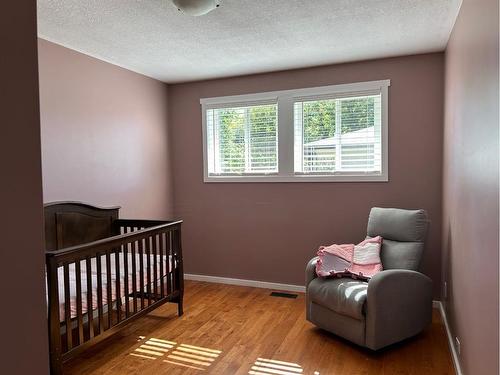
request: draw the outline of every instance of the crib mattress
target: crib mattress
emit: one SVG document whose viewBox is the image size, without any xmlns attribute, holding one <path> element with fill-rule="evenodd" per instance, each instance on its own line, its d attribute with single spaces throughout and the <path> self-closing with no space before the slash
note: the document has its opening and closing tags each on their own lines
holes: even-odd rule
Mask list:
<svg viewBox="0 0 500 375">
<path fill-rule="evenodd" d="M 111 301 L 108 301 L 108 280 L 106 270 L 106 256 L 101 256 L 101 266 L 102 300 L 103 306 L 108 305 L 109 302 L 115 302 L 119 297 L 123 302 L 125 295 L 124 285 L 125 279 L 125 258 L 123 253 L 119 253 L 119 265 L 120 295 L 118 296 L 116 285 L 117 278 L 116 267 L 116 258 L 115 254 L 111 254 L 110 258 L 111 274 L 111 285 L 109 285 L 111 292 Z M 150 273 L 151 291 L 153 291 L 154 270 L 153 266 L 155 259 L 155 255 L 141 254 L 135 253 L 136 273 L 136 291 L 140 291 L 141 283 L 140 275 L 141 271 L 141 255 L 143 259 L 143 290 L 146 291 L 148 278 L 147 258 L 150 257 Z M 77 317 L 77 300 L 75 263 L 71 263 L 69 267 L 70 313 L 71 318 Z M 157 271 L 156 269 L 157 280 L 162 280 L 165 282 L 167 274 L 172 271 L 172 256 L 156 255 L 156 259 Z M 85 314 L 89 309 L 87 295 L 87 280 L 86 261 L 80 261 L 82 314 Z M 97 289 L 97 283 L 99 276 L 97 273 L 97 258 L 91 258 L 91 271 L 90 275 L 92 282 L 92 311 L 96 310 L 98 306 Z M 60 301 L 59 309 L 61 322 L 65 320 L 65 302 L 64 271 L 62 266 L 58 268 L 59 303 Z M 132 268 L 133 256 L 131 253 L 127 253 L 128 277 L 128 289 L 129 295 L 133 290 Z M 163 274 L 161 271 L 160 262 L 163 262 Z"/>
</svg>

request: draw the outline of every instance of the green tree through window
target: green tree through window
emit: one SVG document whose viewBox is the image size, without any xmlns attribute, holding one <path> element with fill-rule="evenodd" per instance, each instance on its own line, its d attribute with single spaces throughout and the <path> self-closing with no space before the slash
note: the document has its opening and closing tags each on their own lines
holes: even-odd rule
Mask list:
<svg viewBox="0 0 500 375">
<path fill-rule="evenodd" d="M 219 152 L 221 173 L 242 173 L 247 172 L 260 173 L 277 172 L 277 105 L 262 105 L 240 108 L 218 109 L 216 115 L 216 127 L 218 124 L 219 140 Z"/>
</svg>

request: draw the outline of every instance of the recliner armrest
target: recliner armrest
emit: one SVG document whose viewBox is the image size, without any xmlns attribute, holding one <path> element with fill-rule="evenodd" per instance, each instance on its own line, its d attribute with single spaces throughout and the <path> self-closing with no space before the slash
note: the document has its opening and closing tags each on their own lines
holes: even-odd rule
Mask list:
<svg viewBox="0 0 500 375">
<path fill-rule="evenodd" d="M 306 267 L 305 276 L 305 285 L 306 289 L 311 281 L 316 278 L 317 278 L 317 275 L 315 270 L 318 257 L 313 257 L 308 263 Z"/>
<path fill-rule="evenodd" d="M 402 269 L 384 270 L 376 275 L 368 282 L 366 314 L 366 345 L 370 348 L 376 350 L 392 343 L 417 334 L 432 321 L 432 280 L 424 274 L 414 271 Z"/>
<path fill-rule="evenodd" d="M 412 288 L 418 289 L 428 287 L 432 288 L 432 280 L 427 276 L 417 271 L 402 269 L 392 269 L 390 270 L 385 270 L 378 273 L 371 278 L 368 285 L 368 295 L 370 295 L 370 291 L 376 294 L 392 291 L 394 293 L 400 292 L 402 288 Z"/>
</svg>

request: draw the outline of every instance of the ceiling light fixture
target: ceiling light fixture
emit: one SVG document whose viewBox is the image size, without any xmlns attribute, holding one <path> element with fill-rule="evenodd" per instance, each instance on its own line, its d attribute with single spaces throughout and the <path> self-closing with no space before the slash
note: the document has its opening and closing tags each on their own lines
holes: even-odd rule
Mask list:
<svg viewBox="0 0 500 375">
<path fill-rule="evenodd" d="M 178 10 L 189 15 L 194 16 L 199 16 L 204 15 L 217 8 L 220 4 L 220 0 L 171 0 L 174 5 L 176 6 Z"/>
</svg>

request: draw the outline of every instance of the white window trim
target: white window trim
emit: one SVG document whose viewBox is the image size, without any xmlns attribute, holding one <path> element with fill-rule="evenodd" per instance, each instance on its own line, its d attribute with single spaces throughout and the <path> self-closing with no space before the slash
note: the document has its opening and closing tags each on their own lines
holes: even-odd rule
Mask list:
<svg viewBox="0 0 500 375">
<path fill-rule="evenodd" d="M 208 98 L 200 99 L 202 114 L 203 156 L 203 170 L 204 182 L 230 183 L 237 182 L 387 182 L 389 178 L 388 169 L 388 90 L 390 80 L 362 82 L 291 90 L 285 90 L 250 94 Z M 294 132 L 293 105 L 294 99 L 304 97 L 326 95 L 330 97 L 351 95 L 357 92 L 363 94 L 369 91 L 376 91 L 381 93 L 381 143 L 382 169 L 381 173 L 340 172 L 319 175 L 309 174 L 294 174 Z M 238 104 L 246 105 L 253 102 L 257 103 L 277 99 L 278 107 L 278 166 L 279 172 L 275 174 L 249 175 L 238 176 L 226 175 L 209 175 L 208 170 L 206 109 L 228 107 Z"/>
</svg>

